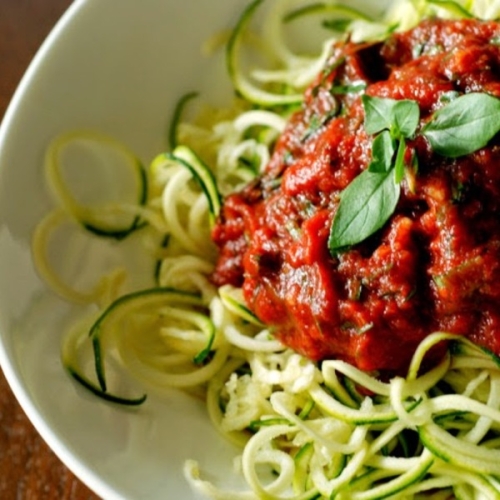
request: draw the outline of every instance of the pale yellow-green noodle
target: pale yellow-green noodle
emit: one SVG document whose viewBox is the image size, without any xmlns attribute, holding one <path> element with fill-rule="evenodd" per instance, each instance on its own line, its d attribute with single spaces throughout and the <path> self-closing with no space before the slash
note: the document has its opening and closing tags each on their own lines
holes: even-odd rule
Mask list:
<svg viewBox="0 0 500 500">
<path fill-rule="evenodd" d="M 426 338 L 415 354 L 407 375 L 383 381 L 342 361 L 332 360 L 317 364 L 284 347 L 246 306 L 240 289 L 228 286 L 217 289 L 210 279 L 217 253 L 209 235 L 223 196 L 239 188 L 262 172 L 270 158 L 273 143 L 286 126 L 287 118 L 300 103 L 303 90 L 320 71 L 336 33 L 327 32 L 315 55 L 291 45 L 288 30 L 304 20 L 327 18 L 348 19 L 353 39 L 380 39 L 392 30 L 412 27 L 425 16 L 496 18 L 500 13 L 500 1 L 393 1 L 382 13 L 375 7 L 365 14 L 351 6 L 330 2 L 276 0 L 252 3 L 230 36 L 229 70 L 234 86 L 243 98 L 230 101 L 224 109 L 203 105 L 192 119 L 181 120 L 175 133 L 183 149 L 158 153 L 143 172 L 133 153 L 115 139 L 87 132 L 66 132 L 50 145 L 46 170 L 58 206 L 39 223 L 33 239 L 33 258 L 42 278 L 62 297 L 71 302 L 96 305 L 91 320 L 75 326 L 63 348 L 63 361 L 97 393 L 105 396 L 121 390 L 114 380 L 122 373 L 132 374 L 146 389 L 159 393 L 166 388 L 182 388 L 207 399 L 207 415 L 222 435 L 242 448 L 235 467 L 245 486 L 240 490 L 226 490 L 224 484 L 207 480 L 194 458 L 185 464 L 184 474 L 193 487 L 204 495 L 218 500 L 283 499 L 323 499 L 348 500 L 432 498 L 500 499 L 500 368 L 498 359 L 464 339 L 439 331 Z M 58 271 L 48 252 L 52 235 L 70 220 L 89 232 L 89 237 L 113 238 L 118 252 L 122 240 L 129 237 L 141 242 L 145 258 L 151 261 L 150 288 L 135 290 L 131 278 L 118 268 L 87 290 L 76 290 Z M 83 140 L 116 150 L 124 159 L 123 172 L 137 188 L 137 199 L 95 204 L 78 201 L 66 179 L 60 152 L 69 142 Z M 452 348 L 438 365 L 426 372 L 420 369 L 427 351 L 440 342 L 448 342 Z M 265 64 L 249 67 L 241 59 L 247 39 Z M 88 347 L 100 356 L 95 374 L 82 357 Z M 266 14 L 254 25 L 252 15 L 263 8 Z M 260 37 L 243 35 L 250 30 L 255 35 L 261 26 Z"/>
</svg>

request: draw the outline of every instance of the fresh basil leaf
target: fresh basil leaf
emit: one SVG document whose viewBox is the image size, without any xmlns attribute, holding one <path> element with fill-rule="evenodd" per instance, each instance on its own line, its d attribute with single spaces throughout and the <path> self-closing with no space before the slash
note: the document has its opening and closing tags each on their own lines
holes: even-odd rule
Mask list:
<svg viewBox="0 0 500 500">
<path fill-rule="evenodd" d="M 395 132 L 401 136 L 407 138 L 412 138 L 420 122 L 420 110 L 417 102 L 412 100 L 404 100 L 396 101 L 392 110 Z"/>
<path fill-rule="evenodd" d="M 385 129 L 390 130 L 393 125 L 393 109 L 396 102 L 394 99 L 374 97 L 365 94 L 361 97 L 365 112 L 365 119 L 364 123 L 365 129 L 368 134 L 375 134 L 380 132 Z"/>
<path fill-rule="evenodd" d="M 392 167 L 392 161 L 395 151 L 395 143 L 389 131 L 384 130 L 373 139 L 372 146 L 372 160 L 368 167 L 368 170 L 375 173 L 381 173 L 388 172 Z"/>
<path fill-rule="evenodd" d="M 340 198 L 340 202 L 332 223 L 328 244 L 330 252 L 333 256 L 340 251 L 363 241 L 382 227 L 394 212 L 400 193 L 400 185 L 395 183 L 392 169 L 387 172 L 381 173 L 365 170 L 352 181 L 343 191 Z"/>
<path fill-rule="evenodd" d="M 419 123 L 420 117 L 420 111 L 417 102 L 408 99 L 402 100 L 398 100 L 387 98 L 372 97 L 367 95 L 363 95 L 362 100 L 365 112 L 365 129 L 368 134 L 375 134 L 380 132 L 385 129 L 390 130 L 394 138 L 401 136 L 408 138 L 413 136 Z"/>
<path fill-rule="evenodd" d="M 404 159 L 406 148 L 406 142 L 404 138 L 401 138 L 399 142 L 398 147 L 396 158 L 394 165 L 394 182 L 399 184 L 403 179 L 405 175 L 405 168 Z"/>
<path fill-rule="evenodd" d="M 436 112 L 431 119 L 423 128 L 422 133 L 427 139 L 435 152 L 446 157 L 456 157 L 469 154 L 482 148 L 495 136 L 500 129 L 500 99 L 484 93 L 469 93 L 455 99 Z"/>
</svg>

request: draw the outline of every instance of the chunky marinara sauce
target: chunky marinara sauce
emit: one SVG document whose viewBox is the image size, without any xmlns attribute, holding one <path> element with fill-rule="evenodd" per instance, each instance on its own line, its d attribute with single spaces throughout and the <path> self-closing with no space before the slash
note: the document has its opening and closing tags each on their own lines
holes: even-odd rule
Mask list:
<svg viewBox="0 0 500 500">
<path fill-rule="evenodd" d="M 361 94 L 416 101 L 420 105 L 422 126 L 434 111 L 459 94 L 481 91 L 500 97 L 500 24 L 474 20 L 452 21 L 426 20 L 410 31 L 392 35 L 384 43 L 336 43 L 325 69 L 307 90 L 302 108 L 293 114 L 286 129 L 276 143 L 270 163 L 261 176 L 241 191 L 228 196 L 212 236 L 221 251 L 213 277 L 214 283 L 242 286 L 247 304 L 283 343 L 313 360 L 341 358 L 365 370 L 395 373 L 404 371 L 418 343 L 430 333 L 439 329 L 465 336 L 500 355 L 500 140 L 494 139 L 487 147 L 467 156 L 449 160 L 434 154 L 422 134 L 407 142 L 405 159 L 407 174 L 396 211 L 384 228 L 363 242 L 333 257 L 328 250 L 328 236 L 341 192 L 370 163 L 372 138 L 365 133 Z"/>
</svg>

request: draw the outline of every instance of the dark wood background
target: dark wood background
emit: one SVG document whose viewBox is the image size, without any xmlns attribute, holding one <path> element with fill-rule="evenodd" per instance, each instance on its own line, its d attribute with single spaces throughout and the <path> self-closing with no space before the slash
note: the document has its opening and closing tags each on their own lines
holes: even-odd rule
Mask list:
<svg viewBox="0 0 500 500">
<path fill-rule="evenodd" d="M 0 500 L 94 500 L 99 499 L 65 467 L 44 442 L 27 418 L 14 397 L 2 373 L 0 371 Z M 67 7 L 71 4 L 71 0 L 0 0 L 0 121 L 3 116 L 13 93 L 23 74 L 41 43 Z"/>
</svg>

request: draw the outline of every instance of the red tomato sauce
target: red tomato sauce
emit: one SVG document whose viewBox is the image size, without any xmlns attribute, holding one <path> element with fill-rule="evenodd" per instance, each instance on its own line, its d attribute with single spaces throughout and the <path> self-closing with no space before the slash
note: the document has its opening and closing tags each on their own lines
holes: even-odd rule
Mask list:
<svg viewBox="0 0 500 500">
<path fill-rule="evenodd" d="M 363 242 L 335 256 L 329 255 L 328 236 L 341 191 L 370 163 L 372 138 L 364 131 L 361 93 L 373 96 L 415 100 L 421 109 L 421 126 L 452 97 L 471 92 L 484 92 L 500 97 L 500 25 L 494 22 L 427 20 L 409 32 L 394 34 L 382 43 L 337 43 L 323 71 L 306 91 L 302 108 L 293 114 L 284 133 L 278 139 L 266 170 L 246 188 L 227 197 L 212 236 L 220 250 L 213 283 L 242 286 L 247 304 L 283 343 L 313 360 L 341 358 L 365 370 L 390 374 L 404 372 L 419 341 L 438 329 L 464 336 L 500 355 L 500 141 L 495 137 L 487 147 L 467 156 L 449 160 L 434 153 L 422 135 L 408 141 L 405 158 L 407 173 L 395 213 L 383 228 Z"/>
</svg>

